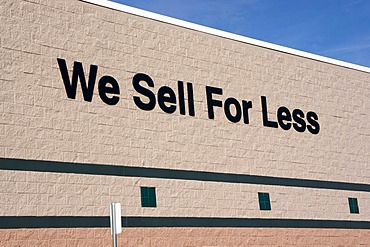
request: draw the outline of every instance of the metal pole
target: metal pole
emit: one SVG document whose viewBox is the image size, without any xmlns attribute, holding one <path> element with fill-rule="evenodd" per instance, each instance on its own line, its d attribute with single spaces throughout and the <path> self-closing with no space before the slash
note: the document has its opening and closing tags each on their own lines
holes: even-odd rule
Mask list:
<svg viewBox="0 0 370 247">
<path fill-rule="evenodd" d="M 112 236 L 113 240 L 113 247 L 117 247 L 117 234 L 114 233 Z"/>
<path fill-rule="evenodd" d="M 114 205 L 112 202 L 111 207 L 112 220 L 113 218 L 112 223 L 112 233 L 113 247 L 117 247 L 117 240 L 116 225 L 116 221 L 114 220 L 116 217 L 116 213 L 114 209 Z"/>
<path fill-rule="evenodd" d="M 117 235 L 121 233 L 122 231 L 121 212 L 121 204 L 119 203 L 112 203 L 110 206 L 110 213 L 111 231 L 112 237 L 113 247 L 117 247 Z"/>
</svg>

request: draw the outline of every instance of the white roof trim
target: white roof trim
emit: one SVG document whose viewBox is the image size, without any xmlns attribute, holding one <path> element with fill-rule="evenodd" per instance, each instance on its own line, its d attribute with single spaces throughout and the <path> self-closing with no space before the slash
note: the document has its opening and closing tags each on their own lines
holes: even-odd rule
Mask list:
<svg viewBox="0 0 370 247">
<path fill-rule="evenodd" d="M 370 73 L 370 68 L 334 59 L 298 50 L 274 44 L 258 40 L 235 34 L 200 25 L 185 21 L 151 12 L 128 6 L 119 3 L 111 2 L 107 0 L 79 0 L 81 1 L 90 3 L 120 11 L 143 17 L 163 22 L 182 27 L 225 38 L 234 40 L 258 46 L 282 52 L 319 61 L 344 67 L 361 71 Z"/>
</svg>

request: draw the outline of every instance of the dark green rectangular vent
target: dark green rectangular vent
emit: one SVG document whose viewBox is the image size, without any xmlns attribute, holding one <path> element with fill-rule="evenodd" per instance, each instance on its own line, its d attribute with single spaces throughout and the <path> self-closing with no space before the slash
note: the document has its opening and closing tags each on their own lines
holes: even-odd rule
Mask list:
<svg viewBox="0 0 370 247">
<path fill-rule="evenodd" d="M 156 207 L 156 196 L 155 187 L 141 187 L 141 203 L 142 207 Z"/>
<path fill-rule="evenodd" d="M 357 198 L 348 198 L 350 213 L 355 214 L 359 214 L 359 211 L 358 202 Z"/>
<path fill-rule="evenodd" d="M 259 192 L 258 194 L 260 210 L 271 210 L 271 206 L 270 202 L 269 193 L 263 193 Z"/>
</svg>

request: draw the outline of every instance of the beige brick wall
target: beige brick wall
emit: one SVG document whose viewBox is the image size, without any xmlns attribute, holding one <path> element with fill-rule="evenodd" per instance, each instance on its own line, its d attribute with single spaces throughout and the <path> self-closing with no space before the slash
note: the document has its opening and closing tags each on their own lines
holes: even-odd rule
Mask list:
<svg viewBox="0 0 370 247">
<path fill-rule="evenodd" d="M 368 246 L 370 243 L 370 235 L 369 230 L 315 229 L 281 229 L 259 228 L 250 229 L 230 228 L 131 228 L 124 229 L 122 234 L 118 238 L 118 246 L 137 247 L 157 246 L 160 247 L 219 247 L 264 246 L 343 246 L 347 247 L 358 246 Z M 110 246 L 111 244 L 109 229 L 97 228 L 95 229 L 60 229 L 0 230 L 0 243 L 2 247 L 26 246 L 33 247 L 45 246 L 46 247 L 67 247 L 74 246 L 78 247 L 89 246 Z"/>
<path fill-rule="evenodd" d="M 369 182 L 369 120 L 369 74 L 319 62 L 197 32 L 76 1 L 3 1 L 1 15 L 1 112 L 1 154 L 5 157 L 148 166 L 307 178 L 356 182 Z M 196 117 L 182 116 L 177 112 L 165 115 L 158 107 L 152 112 L 140 111 L 133 102 L 132 76 L 138 72 L 144 72 L 152 77 L 156 85 L 155 90 L 164 84 L 175 88 L 177 80 L 193 82 L 196 102 Z M 121 88 L 121 100 L 117 106 L 107 106 L 95 95 L 92 103 L 83 102 L 81 92 L 77 96 L 78 100 L 69 100 L 66 96 L 56 60 L 57 56 L 65 58 L 70 69 L 75 60 L 83 62 L 86 67 L 91 63 L 99 66 L 98 75 L 108 74 L 113 76 L 119 81 Z M 283 104 L 290 109 L 300 108 L 306 112 L 311 110 L 317 112 L 321 128 L 319 135 L 262 127 L 259 99 L 260 95 L 266 95 L 270 111 Z M 240 123 L 232 124 L 224 117 L 221 109 L 216 111 L 216 120 L 207 119 L 205 96 L 205 84 L 224 88 L 224 96 L 254 101 L 250 126 Z"/>
<path fill-rule="evenodd" d="M 1 1 L 1 112 L 1 135 L 0 152 L 3 157 L 146 166 L 306 178 L 367 183 L 370 177 L 368 163 L 370 146 L 369 88 L 370 77 L 368 73 L 352 70 L 197 32 L 77 1 L 22 1 Z M 170 114 L 163 113 L 158 106 L 153 111 L 145 112 L 135 106 L 132 99 L 134 92 L 131 83 L 133 74 L 143 72 L 151 76 L 155 84 L 155 92 L 161 85 L 169 85 L 176 90 L 177 79 L 194 83 L 196 117 L 182 116 L 177 112 Z M 73 61 L 81 61 L 87 70 L 89 64 L 99 65 L 98 76 L 108 74 L 116 78 L 121 88 L 121 100 L 117 106 L 108 106 L 99 99 L 96 88 L 93 103 L 83 102 L 81 93 L 77 93 L 77 100 L 67 99 L 56 58 L 65 58 L 71 70 Z M 321 130 L 318 135 L 262 127 L 260 95 L 266 95 L 271 116 L 277 107 L 283 105 L 291 109 L 300 108 L 305 112 L 313 110 L 318 114 Z M 232 97 L 254 101 L 254 105 L 250 113 L 251 125 L 229 123 L 219 108 L 215 111 L 216 120 L 208 120 L 206 109 L 205 84 L 223 88 L 225 94 L 220 98 Z"/>
<path fill-rule="evenodd" d="M 196 217 L 262 218 L 313 219 L 340 220 L 365 220 L 370 221 L 370 199 L 367 192 L 339 191 L 324 189 L 294 188 L 288 187 L 212 182 L 118 177 L 74 174 L 46 173 L 14 171 L 2 171 L 0 195 L 3 199 L 0 203 L 0 216 L 12 215 L 17 216 L 105 216 L 109 215 L 109 204 L 114 201 L 121 202 L 123 216 Z M 156 187 L 157 201 L 157 208 L 141 208 L 140 186 Z M 272 211 L 259 211 L 258 192 L 269 192 Z M 359 201 L 360 214 L 349 214 L 348 197 L 356 197 Z"/>
<path fill-rule="evenodd" d="M 320 62 L 194 31 L 73 0 L 33 1 L 0 1 L 0 157 L 182 169 L 364 183 L 369 183 L 370 117 L 370 74 Z M 1 189 L 0 214 L 8 215 L 106 215 L 108 202 L 119 199 L 124 205 L 126 215 L 303 218 L 369 220 L 370 200 L 368 193 L 204 182 L 109 177 L 0 171 Z M 163 113 L 158 106 L 151 112 L 139 110 L 131 98 L 136 94 L 131 84 L 133 76 L 139 72 L 147 73 L 154 80 L 156 93 L 160 86 L 167 85 L 176 90 L 178 80 L 194 83 L 195 117 Z M 80 89 L 75 100 L 67 99 L 56 58 L 65 58 L 70 70 L 74 61 L 82 62 L 86 71 L 90 64 L 99 65 L 98 76 L 111 75 L 118 81 L 121 89 L 120 102 L 114 106 L 108 106 L 99 99 L 96 87 L 92 103 L 84 102 Z M 304 112 L 314 111 L 318 114 L 321 130 L 318 135 L 263 127 L 260 106 L 260 95 L 267 97 L 271 119 L 277 107 L 284 105 L 290 109 L 301 108 Z M 224 88 L 223 102 L 227 97 L 254 101 L 250 114 L 250 125 L 229 122 L 220 108 L 215 110 L 215 120 L 208 119 L 205 90 L 206 85 Z M 140 209 L 139 185 L 152 185 L 158 187 L 158 209 Z M 273 212 L 258 211 L 257 193 L 261 190 L 271 193 Z M 348 196 L 359 197 L 361 215 L 349 215 L 347 201 Z M 112 187 L 113 181 L 119 181 L 122 187 Z M 82 208 L 76 206 L 77 202 L 87 205 Z M 184 190 L 185 197 L 176 197 Z"/>
</svg>

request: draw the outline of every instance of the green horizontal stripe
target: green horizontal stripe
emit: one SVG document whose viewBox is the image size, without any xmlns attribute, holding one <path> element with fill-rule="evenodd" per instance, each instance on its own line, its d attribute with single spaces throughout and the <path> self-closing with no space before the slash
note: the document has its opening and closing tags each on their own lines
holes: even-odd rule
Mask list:
<svg viewBox="0 0 370 247">
<path fill-rule="evenodd" d="M 210 172 L 187 170 L 182 170 L 155 168 L 136 167 L 112 165 L 74 163 L 49 161 L 29 160 L 0 158 L 0 170 L 13 170 L 24 171 L 45 172 L 68 173 L 113 176 L 136 177 L 187 180 L 219 182 L 268 185 L 281 186 L 298 187 L 322 189 L 327 189 L 370 192 L 370 184 L 353 183 L 332 181 L 316 180 L 291 178 L 237 174 Z"/>
<path fill-rule="evenodd" d="M 323 220 L 299 219 L 272 219 L 250 218 L 218 218 L 196 217 L 122 217 L 122 226 L 127 228 L 130 227 L 229 227 L 252 228 L 256 227 L 277 228 L 320 228 L 343 229 L 370 229 L 370 222 L 368 221 Z M 2 216 L 0 219 L 0 229 L 7 229 L 32 228 L 87 228 L 110 227 L 109 217 L 98 216 L 94 217 L 78 216 L 43 216 L 39 217 L 33 216 Z"/>
</svg>

